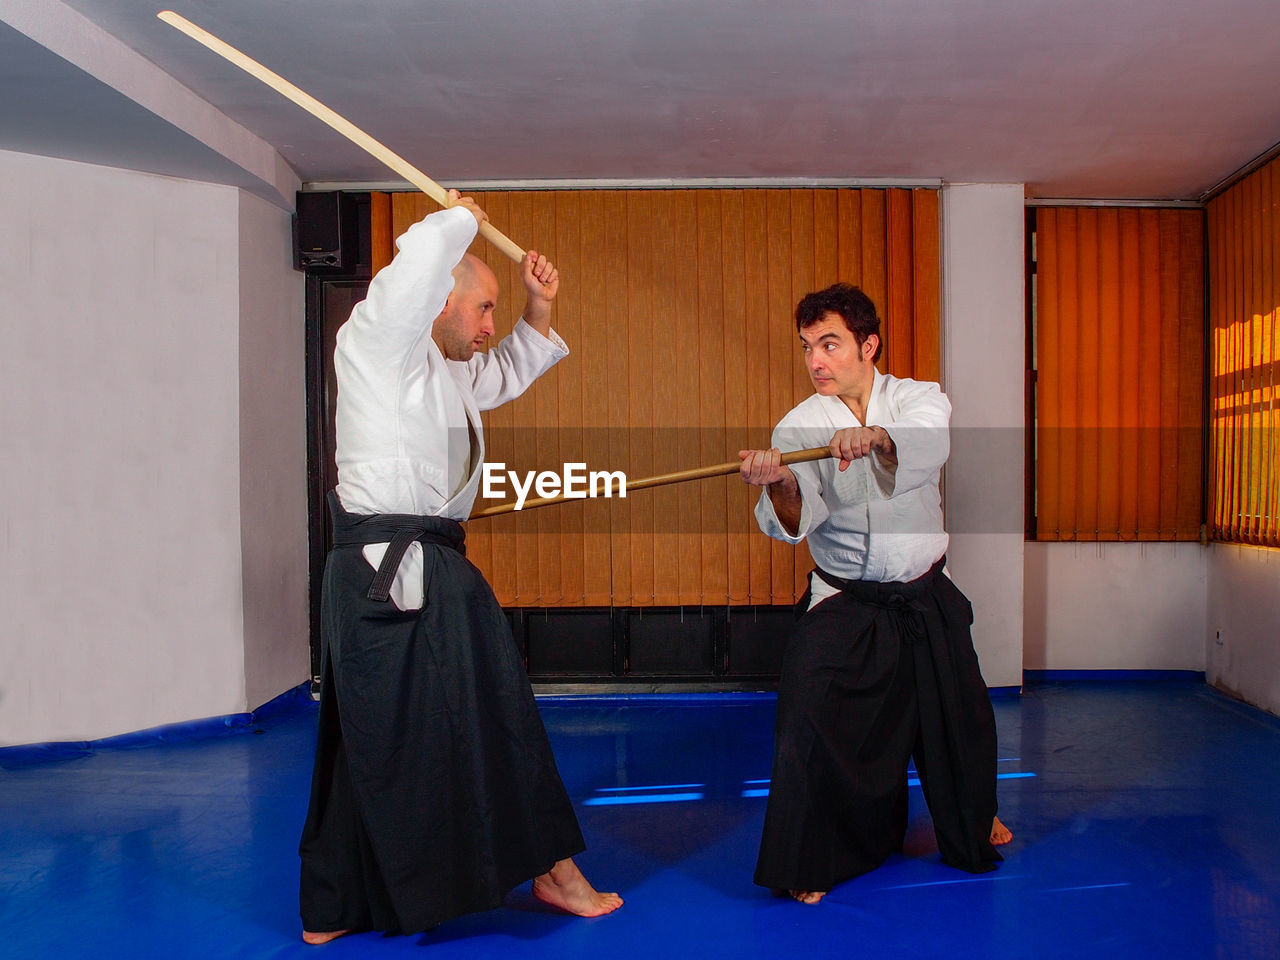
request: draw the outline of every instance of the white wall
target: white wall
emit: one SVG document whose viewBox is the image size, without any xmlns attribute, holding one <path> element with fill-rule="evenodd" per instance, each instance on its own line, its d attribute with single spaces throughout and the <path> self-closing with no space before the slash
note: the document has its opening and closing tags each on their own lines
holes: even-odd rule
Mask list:
<svg viewBox="0 0 1280 960">
<path fill-rule="evenodd" d="M 5 300 L 0 357 L 0 500 L 5 514 L 5 544 L 0 566 L 0 744 L 97 738 L 171 722 L 245 711 L 250 706 L 245 679 L 246 659 L 276 660 L 256 638 L 247 659 L 246 635 L 260 636 L 263 617 L 244 602 L 241 494 L 241 339 L 265 320 L 241 319 L 240 192 L 232 189 L 0 151 L 0 181 L 17 188 L 0 191 L 0 286 Z M 247 237 L 249 260 L 276 248 L 275 263 L 246 278 L 246 288 L 279 310 L 283 299 L 262 292 L 288 285 L 276 267 L 286 253 L 278 215 L 270 237 Z M 304 486 L 300 454 L 283 442 L 273 483 L 292 472 Z M 290 542 L 296 569 L 278 585 L 291 595 L 305 580 L 306 552 Z M 284 380 L 300 381 L 301 345 L 283 362 Z M 262 462 L 263 439 L 243 429 L 253 460 Z M 306 678 L 304 665 L 293 674 L 275 693 Z M 265 219 L 250 209 L 247 220 L 255 232 Z M 266 511 L 260 499 L 250 504 L 250 520 Z M 246 402 L 278 404 L 278 392 Z M 291 610 L 306 601 L 289 595 L 282 600 Z M 296 639 L 305 665 L 306 629 Z M 285 511 L 278 524 L 298 522 Z M 291 431 L 302 432 L 300 411 Z"/>
<path fill-rule="evenodd" d="M 242 191 L 239 204 L 240 350 L 239 354 L 242 547 L 246 692 L 248 706 L 252 709 L 307 678 L 310 673 L 308 638 L 308 529 L 305 461 L 304 308 L 302 275 L 293 270 L 291 215 Z"/>
<path fill-rule="evenodd" d="M 1024 202 L 1022 185 L 947 184 L 943 189 L 944 319 L 944 385 L 953 405 L 953 449 L 945 477 L 950 573 L 975 604 L 974 642 L 989 686 L 1019 686 L 1025 669 L 1205 669 L 1207 551 L 1197 544 L 1053 544 L 1024 542 L 1025 438 L 1025 301 Z"/>
<path fill-rule="evenodd" d="M 1207 678 L 1210 684 L 1280 716 L 1280 550 L 1214 543 L 1209 549 L 1207 587 Z"/>
<path fill-rule="evenodd" d="M 1196 543 L 1036 543 L 1026 543 L 1024 668 L 1031 670 L 1102 670 L 1106 669 L 1205 670 L 1206 592 L 1209 550 Z"/>
<path fill-rule="evenodd" d="M 1025 307 L 1024 189 L 1021 184 L 947 184 L 942 191 L 944 282 L 944 388 L 952 403 L 952 452 L 945 474 L 946 523 L 951 536 L 948 572 L 974 604 L 973 638 L 987 684 L 994 687 L 1022 685 L 1023 552 Z"/>
</svg>

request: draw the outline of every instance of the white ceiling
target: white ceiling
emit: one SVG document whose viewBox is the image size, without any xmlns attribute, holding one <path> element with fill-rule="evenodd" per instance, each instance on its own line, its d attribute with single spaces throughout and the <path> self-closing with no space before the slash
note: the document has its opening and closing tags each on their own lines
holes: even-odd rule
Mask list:
<svg viewBox="0 0 1280 960">
<path fill-rule="evenodd" d="M 1260 0 L 723 0 L 172 0 L 172 8 L 288 78 L 441 182 L 520 179 L 671 178 L 877 178 L 1026 183 L 1029 196 L 1060 198 L 1195 199 L 1280 139 L 1280 1 Z M 164 0 L 65 0 L 79 11 L 278 150 L 304 181 L 378 181 L 395 176 L 282 97 L 154 18 Z M 1 67 L 5 95 L 47 127 L 69 107 L 56 82 L 16 86 Z M 11 118 L 1 113 L 0 146 L 15 149 Z M 94 116 L 110 124 L 112 104 L 99 103 Z M 0 57 L 15 46 L 0 30 Z"/>
</svg>

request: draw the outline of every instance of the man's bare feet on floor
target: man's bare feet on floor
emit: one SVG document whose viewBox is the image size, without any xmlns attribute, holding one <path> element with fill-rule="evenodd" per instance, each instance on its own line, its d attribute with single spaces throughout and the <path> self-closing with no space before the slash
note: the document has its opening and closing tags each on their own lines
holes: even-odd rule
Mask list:
<svg viewBox="0 0 1280 960">
<path fill-rule="evenodd" d="M 312 945 L 320 945 L 329 942 L 342 936 L 350 931 L 345 930 L 333 932 L 310 932 L 304 930 L 302 936 L 305 943 Z"/>
<path fill-rule="evenodd" d="M 809 905 L 816 904 L 825 896 L 826 891 L 813 891 L 789 890 L 789 895 L 798 902 Z"/>
<path fill-rule="evenodd" d="M 1006 844 L 1012 840 L 1013 835 L 1009 828 L 1003 824 L 997 816 L 993 820 L 990 842 L 997 846 Z"/>
<path fill-rule="evenodd" d="M 565 859 L 556 863 L 549 872 L 534 879 L 532 892 L 539 900 L 572 914 L 584 917 L 593 917 L 611 913 L 623 904 L 622 898 L 613 892 L 600 893 L 594 889 L 571 859 Z"/>
</svg>

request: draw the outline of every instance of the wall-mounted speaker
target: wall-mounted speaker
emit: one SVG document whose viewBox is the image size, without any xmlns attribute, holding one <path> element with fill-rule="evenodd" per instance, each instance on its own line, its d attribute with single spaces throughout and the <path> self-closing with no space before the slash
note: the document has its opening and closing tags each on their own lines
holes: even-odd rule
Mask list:
<svg viewBox="0 0 1280 960">
<path fill-rule="evenodd" d="M 345 272 L 351 270 L 358 259 L 357 243 L 356 206 L 348 196 L 340 191 L 324 192 L 300 192 L 296 193 L 296 214 L 294 220 L 294 238 L 295 268 L 300 270 Z"/>
</svg>

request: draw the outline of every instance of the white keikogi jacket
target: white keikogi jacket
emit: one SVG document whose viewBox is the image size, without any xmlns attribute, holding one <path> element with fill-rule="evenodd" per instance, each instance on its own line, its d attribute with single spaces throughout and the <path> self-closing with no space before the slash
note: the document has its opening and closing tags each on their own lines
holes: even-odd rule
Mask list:
<svg viewBox="0 0 1280 960">
<path fill-rule="evenodd" d="M 517 397 L 569 351 L 555 332 L 545 338 L 520 318 L 511 334 L 487 352 L 477 353 L 467 362 L 446 360 L 431 336 L 431 328 L 453 288 L 452 272 L 478 231 L 476 220 L 465 208 L 456 207 L 430 214 L 397 239 L 398 254 L 371 282 L 366 299 L 356 305 L 348 321 L 338 330 L 335 363 L 338 387 L 336 418 L 337 495 L 346 511 L 358 514 L 390 513 L 439 516 L 461 521 L 470 514 L 480 483 L 484 453 L 480 413 Z M 413 542 L 403 558 L 390 594 L 400 610 L 419 609 L 422 604 L 422 548 Z M 363 554 L 375 570 L 386 550 L 386 543 L 366 546 Z"/>
<path fill-rule="evenodd" d="M 940 471 L 949 454 L 950 403 L 936 383 L 897 378 L 876 371 L 866 413 L 866 424 L 861 424 L 840 397 L 814 394 L 791 410 L 776 426 L 771 443 L 783 452 L 827 445 L 837 429 L 869 425 L 883 426 L 895 443 L 898 465 L 886 467 L 876 454 L 854 462 L 842 473 L 835 459 L 791 464 L 801 491 L 802 509 L 797 534 L 790 535 L 778 519 L 766 488 L 754 511 L 761 530 L 769 536 L 793 544 L 807 538 L 810 552 L 817 566 L 843 579 L 904 583 L 922 575 L 945 554 L 949 540 L 944 530 L 939 488 Z M 836 591 L 816 576 L 811 581 L 815 602 Z"/>
</svg>

